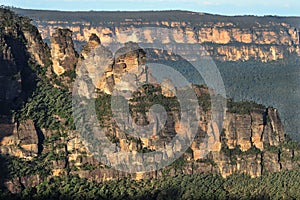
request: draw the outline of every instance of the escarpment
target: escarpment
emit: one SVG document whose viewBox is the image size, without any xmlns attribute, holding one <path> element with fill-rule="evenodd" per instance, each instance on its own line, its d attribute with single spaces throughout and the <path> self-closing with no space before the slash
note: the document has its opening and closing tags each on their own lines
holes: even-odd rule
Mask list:
<svg viewBox="0 0 300 200">
<path fill-rule="evenodd" d="M 35 18 L 35 24 L 39 29 L 44 39 L 49 39 L 56 27 L 67 28 L 73 31 L 73 39 L 77 44 L 87 42 L 91 34 L 96 34 L 100 37 L 103 44 L 107 44 L 117 42 L 131 41 L 141 43 L 153 43 L 158 41 L 163 44 L 177 45 L 177 52 L 181 55 L 194 55 L 193 51 L 189 46 L 193 44 L 198 44 L 203 46 L 214 59 L 224 61 L 240 61 L 255 60 L 265 62 L 276 60 L 280 60 L 291 54 L 299 55 L 299 25 L 294 23 L 293 19 L 281 17 L 270 17 L 240 16 L 233 17 L 221 16 L 216 16 L 203 13 L 184 12 L 176 11 L 168 11 L 157 13 L 146 12 L 142 13 L 138 12 L 133 12 L 123 13 L 123 17 L 118 13 L 93 12 L 93 16 L 88 20 L 81 19 L 91 13 L 80 13 L 74 17 L 73 13 L 63 12 L 58 12 L 57 15 L 47 15 L 46 11 L 43 16 L 38 12 L 33 13 L 27 10 L 16 10 L 21 14 Z M 63 18 L 64 15 L 70 17 L 68 20 Z M 153 14 L 154 18 L 148 16 Z M 169 30 L 171 34 L 166 34 Z"/>
<path fill-rule="evenodd" d="M 113 28 L 102 26 L 90 28 L 82 26 L 78 27 L 74 27 L 69 25 L 62 26 L 71 29 L 74 33 L 74 41 L 82 42 L 86 42 L 90 34 L 95 33 L 100 36 L 103 43 L 122 42 L 131 39 L 135 42 L 146 43 L 151 43 L 155 40 L 159 40 L 164 44 L 177 44 L 179 53 L 185 55 L 190 55 L 194 54 L 187 45 L 196 44 L 202 45 L 213 58 L 223 61 L 252 60 L 256 60 L 264 62 L 282 59 L 290 53 L 299 54 L 299 35 L 298 30 L 286 24 L 266 25 L 262 25 L 262 27 L 254 27 L 250 29 L 246 28 L 243 29 L 231 24 L 225 24 L 224 26 L 217 24 L 204 25 L 196 28 L 191 25 L 185 25 L 183 29 L 181 22 L 174 26 L 167 26 L 147 27 L 147 23 L 142 27 L 129 27 L 122 25 Z M 40 30 L 44 33 L 43 38 L 49 38 L 53 31 L 51 27 L 56 25 L 47 26 L 40 26 Z M 162 32 L 160 38 L 157 38 L 157 31 Z M 171 34 L 162 34 L 167 30 L 171 30 Z"/>
<path fill-rule="evenodd" d="M 0 98 L 8 101 L 22 94 L 22 77 L 16 76 L 19 72 L 23 73 L 21 67 L 25 67 L 29 58 L 34 59 L 36 63 L 32 69 L 36 76 L 40 78 L 37 88 L 29 100 L 24 102 L 14 117 L 3 115 L 0 121 L 0 149 L 1 155 L 15 160 L 24 170 L 20 171 L 13 166 L 11 175 L 4 180 L 6 187 L 15 193 L 21 188 L 36 184 L 47 178 L 61 175 L 76 174 L 87 179 L 100 182 L 129 176 L 134 179 L 161 177 L 166 174 L 173 175 L 180 173 L 190 174 L 197 173 L 217 173 L 225 177 L 235 173 L 244 173 L 254 177 L 267 173 L 298 168 L 300 151 L 296 142 L 291 141 L 285 134 L 278 111 L 274 108 L 261 105 L 251 102 L 235 102 L 227 99 L 227 107 L 221 128 L 211 120 L 211 90 L 206 86 L 192 85 L 199 108 L 199 120 L 196 124 L 197 132 L 190 146 L 181 157 L 169 166 L 154 172 L 130 174 L 126 172 L 118 171 L 104 165 L 91 152 L 83 139 L 74 127 L 72 104 L 72 95 L 68 84 L 61 86 L 55 83 L 58 79 L 71 72 L 75 74 L 77 78 L 83 76 L 89 76 L 93 91 L 81 86 L 80 95 L 91 97 L 94 102 L 95 112 L 99 125 L 104 130 L 109 141 L 125 152 L 133 152 L 137 154 L 159 151 L 178 134 L 187 134 L 192 128 L 181 122 L 180 101 L 176 96 L 185 91 L 169 79 L 157 80 L 147 66 L 147 51 L 134 42 L 128 42 L 123 45 L 114 53 L 104 45 L 106 41 L 111 35 L 108 28 L 106 34 L 89 34 L 89 41 L 83 47 L 79 57 L 76 52 L 71 39 L 72 31 L 58 28 L 51 38 L 51 54 L 38 36 L 30 42 L 22 41 L 14 37 L 9 39 L 4 30 L 10 28 L 2 28 L 1 33 L 1 66 L 6 70 L 1 70 L 4 74 L 1 78 L 1 85 L 5 85 L 8 81 L 15 80 L 11 85 L 2 91 Z M 226 34 L 220 27 L 219 31 L 214 30 L 212 36 L 202 36 L 207 42 L 214 39 L 214 43 L 229 45 L 232 38 L 241 43 L 255 43 L 266 42 L 262 45 L 273 45 L 272 33 L 267 34 L 271 38 L 260 41 L 257 32 L 257 38 L 251 39 L 253 35 L 246 35 L 239 37 L 232 32 Z M 111 97 L 115 94 L 122 95 L 128 104 L 129 113 L 122 116 L 126 124 L 116 124 L 111 108 Z M 164 106 L 166 113 L 166 120 L 162 127 L 157 123 L 161 120 L 158 115 L 154 119 L 150 109 L 155 103 Z M 149 124 L 151 137 L 131 135 L 127 128 L 132 126 L 136 130 Z M 180 141 L 167 150 L 167 154 L 155 157 L 155 162 L 160 162 L 172 153 L 181 151 L 184 145 Z M 26 58 L 20 62 L 17 57 L 19 50 L 13 45 L 22 45 L 25 50 L 30 47 Z M 287 40 L 281 39 L 278 46 L 297 42 L 289 38 L 294 34 L 291 29 Z M 161 57 L 167 57 L 176 61 L 176 57 L 165 52 Z M 37 40 L 46 48 L 42 51 L 37 51 L 38 47 Z M 166 26 L 178 26 L 174 23 L 160 22 Z M 52 69 L 53 76 L 45 76 L 46 72 L 50 73 L 48 69 Z M 135 159 L 135 162 L 141 162 L 140 157 L 124 159 Z M 88 65 L 88 63 L 96 60 L 97 65 Z M 95 52 L 99 53 L 91 57 L 95 60 L 91 60 L 90 54 Z M 15 95 L 7 95 L 8 91 L 14 91 Z M 289 31 L 288 25 L 279 25 L 279 27 L 286 27 Z M 37 64 L 45 60 L 44 65 Z M 78 110 L 76 114 L 81 114 L 82 110 Z M 73 36 L 78 34 L 73 29 Z M 51 57 L 52 64 L 47 63 Z M 32 35 L 36 34 L 35 28 Z M 156 52 L 152 52 L 155 58 Z"/>
</svg>

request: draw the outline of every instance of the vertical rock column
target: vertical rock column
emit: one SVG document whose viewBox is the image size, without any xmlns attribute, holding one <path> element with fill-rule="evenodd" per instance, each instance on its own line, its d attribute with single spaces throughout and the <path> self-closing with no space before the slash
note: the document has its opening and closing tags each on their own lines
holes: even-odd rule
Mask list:
<svg viewBox="0 0 300 200">
<path fill-rule="evenodd" d="M 56 29 L 55 33 L 51 36 L 51 54 L 53 65 L 53 72 L 57 75 L 59 76 L 63 74 L 68 71 L 72 71 L 74 70 L 77 63 L 78 58 L 78 54 L 76 53 L 72 39 L 72 31 L 71 31 L 67 29 Z"/>
</svg>

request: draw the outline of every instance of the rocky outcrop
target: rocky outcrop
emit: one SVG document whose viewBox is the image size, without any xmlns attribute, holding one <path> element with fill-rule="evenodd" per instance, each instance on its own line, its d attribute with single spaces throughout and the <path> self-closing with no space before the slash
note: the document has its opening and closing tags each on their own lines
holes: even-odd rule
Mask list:
<svg viewBox="0 0 300 200">
<path fill-rule="evenodd" d="M 66 72 L 74 71 L 77 63 L 78 55 L 74 48 L 74 45 L 72 39 L 72 33 L 70 30 L 66 29 L 56 29 L 56 31 L 52 34 L 51 39 L 51 53 L 52 61 L 53 63 L 52 68 L 55 74 L 59 76 L 65 73 Z"/>
<path fill-rule="evenodd" d="M 277 171 L 282 169 L 281 165 L 291 166 L 292 158 L 292 154 L 285 155 L 287 159 L 283 161 L 279 152 L 269 154 L 269 148 L 276 148 L 285 142 L 285 138 L 281 123 L 276 109 L 258 106 L 253 108 L 247 113 L 227 111 L 223 125 L 223 129 L 219 130 L 218 126 L 211 121 L 211 112 L 202 110 L 200 112 L 199 130 L 190 148 L 190 151 L 185 155 L 186 159 L 183 171 L 188 172 L 210 172 L 219 173 L 224 177 L 236 173 L 244 173 L 248 174 L 252 177 L 256 177 L 271 171 Z M 139 152 L 145 149 L 153 151 L 159 151 L 163 149 L 165 144 L 169 143 L 173 135 L 180 134 L 184 134 L 190 131 L 186 125 L 180 125 L 178 109 L 176 106 L 168 109 L 168 117 L 164 128 L 161 131 L 156 128 L 152 129 L 151 137 L 131 138 L 123 131 L 127 128 L 121 126 L 117 126 L 108 119 L 105 129 L 123 151 L 135 151 Z M 126 122 L 129 127 L 141 126 L 154 123 L 150 118 L 149 107 L 145 107 L 145 113 L 141 112 L 141 106 L 151 104 L 145 95 L 145 90 L 139 90 L 136 94 L 138 98 L 143 99 L 143 102 L 136 101 L 136 96 L 133 95 L 130 101 L 132 121 L 126 114 L 121 117 Z M 200 96 L 209 94 L 208 89 L 195 87 L 200 99 Z M 177 143 L 169 152 L 174 152 L 181 151 L 182 145 Z M 211 138 L 212 135 L 220 135 L 220 138 Z M 159 95 L 159 92 L 155 92 L 148 95 Z M 139 175 L 144 177 L 148 175 L 143 173 Z M 134 158 L 128 157 L 129 160 Z M 274 168 L 276 162 L 277 167 Z"/>
<path fill-rule="evenodd" d="M 1 129 L 0 153 L 3 155 L 7 155 L 22 158 L 32 159 L 32 158 L 37 156 L 38 152 L 38 146 L 39 142 L 38 135 L 37 131 L 32 120 L 28 120 L 24 121 L 19 124 L 11 122 L 8 117 L 3 117 L 2 121 L 0 125 Z"/>
<path fill-rule="evenodd" d="M 173 80 L 168 79 L 164 79 L 161 84 L 162 94 L 163 95 L 166 97 L 176 97 L 176 89 L 173 82 L 171 81 Z"/>
<path fill-rule="evenodd" d="M 25 28 L 23 28 L 23 31 L 24 37 L 26 40 L 27 46 L 26 44 L 27 50 L 31 55 L 31 56 L 40 66 L 41 67 L 48 67 L 50 61 L 49 60 L 50 49 L 48 48 L 47 44 L 43 42 L 41 35 L 40 36 L 38 29 L 35 27 L 33 26 L 29 28 L 31 29 Z"/>
<path fill-rule="evenodd" d="M 240 114 L 227 112 L 226 117 L 224 124 L 224 128 L 225 136 L 227 143 L 228 147 L 232 149 L 236 147 L 236 146 L 240 146 L 242 151 L 246 151 L 250 149 L 252 145 L 259 149 L 263 150 L 263 144 L 264 142 L 273 146 L 277 146 L 284 141 L 284 133 L 282 125 L 278 116 L 277 110 L 272 108 L 268 108 L 267 111 L 257 109 L 249 114 Z"/>
<path fill-rule="evenodd" d="M 244 61 L 251 60 L 258 60 L 264 62 L 272 61 L 276 60 L 280 60 L 284 58 L 286 53 L 294 53 L 298 51 L 297 49 L 291 50 L 293 49 L 282 47 L 284 46 L 270 45 L 264 45 L 259 47 L 255 45 L 252 44 L 248 45 L 239 45 L 235 46 L 234 44 L 224 45 L 219 45 L 215 47 L 211 47 L 211 46 L 205 44 L 204 46 L 210 54 L 211 55 L 217 59 L 223 61 L 235 61 L 240 60 Z"/>
<path fill-rule="evenodd" d="M 94 49 L 98 47 L 98 46 L 102 44 L 101 43 L 100 38 L 95 34 L 91 34 L 87 43 L 83 48 L 81 52 L 81 55 L 83 59 L 86 59 L 87 58 L 89 53 Z"/>
<path fill-rule="evenodd" d="M 144 59 L 146 53 L 136 43 L 126 43 L 125 46 L 118 50 L 113 58 L 112 53 L 98 42 L 94 45 L 88 45 L 83 48 L 84 55 L 88 55 L 92 52 L 92 61 L 83 59 L 78 72 L 79 77 L 85 74 L 89 74 L 93 84 L 98 89 L 107 94 L 118 93 L 122 94 L 125 98 L 130 99 L 131 112 L 131 116 L 123 115 L 120 117 L 127 123 L 123 127 L 117 126 L 111 120 L 111 118 L 105 118 L 105 129 L 109 134 L 117 143 L 120 148 L 125 151 L 141 151 L 144 149 L 155 151 L 159 151 L 163 149 L 164 145 L 169 142 L 174 135 L 179 134 L 185 134 L 191 130 L 187 126 L 179 122 L 180 115 L 176 106 L 168 109 L 168 115 L 165 127 L 161 130 L 157 128 L 156 122 L 150 119 L 151 114 L 149 110 L 151 103 L 147 99 L 147 95 L 154 95 L 159 100 L 161 94 L 168 101 L 172 101 L 178 91 L 170 80 L 163 80 L 159 87 L 152 76 L 150 71 L 145 70 L 147 66 Z M 200 109 L 199 133 L 196 136 L 191 146 L 191 155 L 193 162 L 202 162 L 207 165 L 203 171 L 212 171 L 221 173 L 225 177 L 231 174 L 239 172 L 249 174 L 253 177 L 259 176 L 264 172 L 262 154 L 265 150 L 265 145 L 270 146 L 277 146 L 284 141 L 284 131 L 277 110 L 272 108 L 266 108 L 263 106 L 249 103 L 237 104 L 230 102 L 230 106 L 226 114 L 222 129 L 219 128 L 217 124 L 211 121 L 211 112 L 209 107 Z M 148 124 L 151 125 L 155 123 L 151 133 L 152 137 L 131 138 L 123 131 L 128 127 L 144 126 Z M 204 96 L 209 96 L 210 92 L 208 88 L 195 86 L 194 89 L 197 96 L 200 100 Z M 150 92 L 141 86 L 146 83 L 150 83 L 155 84 Z M 177 143 L 169 152 L 181 151 L 182 145 Z M 201 105 L 209 105 L 209 99 L 205 98 Z M 94 61 L 101 61 L 100 64 L 89 63 Z M 275 156 L 272 161 L 267 160 L 267 162 L 277 162 Z M 195 172 L 202 170 L 194 168 Z M 136 99 L 143 99 L 142 103 Z M 86 61 L 90 65 L 84 65 Z M 128 160 L 133 159 L 128 156 Z"/>
<path fill-rule="evenodd" d="M 1 26 L 1 31 L 2 35 L 1 35 L 3 38 L 3 34 L 9 36 L 5 38 L 9 41 L 9 37 L 15 38 L 16 40 L 20 39 L 20 42 L 24 42 L 25 47 L 18 46 L 20 47 L 19 52 L 24 48 L 26 49 L 26 53 L 27 53 L 31 54 L 29 56 L 42 67 L 48 62 L 48 57 L 47 57 L 49 49 L 45 43 L 44 42 L 37 28 L 31 24 L 31 20 L 30 19 L 25 17 L 21 18 L 20 18 L 14 14 L 4 9 L 1 9 L 1 19 L 10 20 L 11 24 L 7 23 L 3 23 Z"/>
<path fill-rule="evenodd" d="M 82 51 L 81 52 L 81 59 L 80 57 L 78 64 L 77 62 L 76 72 L 79 77 L 83 77 L 85 73 L 89 74 L 92 79 L 92 83 L 96 88 L 100 89 L 100 88 L 108 93 L 112 90 L 113 82 L 111 72 L 112 72 L 113 58 L 112 52 L 110 51 L 102 45 L 101 46 L 101 42 L 99 38 L 96 34 L 92 34 L 90 38 L 88 43 L 84 46 Z M 84 62 L 92 52 L 92 51 L 96 49 L 97 49 L 97 55 L 95 52 L 95 56 L 97 56 L 97 60 L 93 59 L 93 64 L 85 64 Z M 106 74 L 106 76 L 103 75 Z"/>
<path fill-rule="evenodd" d="M 148 77 L 147 76 L 145 62 L 145 53 L 137 44 L 133 43 L 126 43 L 124 47 L 121 48 L 116 52 L 114 58 L 111 51 L 100 43 L 100 40 L 95 34 L 91 36 L 89 41 L 87 45 L 85 45 L 81 53 L 82 57 L 77 66 L 77 75 L 80 77 L 87 73 L 92 80 L 94 87 L 108 94 L 112 94 L 113 90 L 118 91 L 129 91 L 133 92 L 142 84 L 146 83 Z M 90 55 L 88 54 L 93 54 L 92 60 L 83 61 Z"/>
</svg>

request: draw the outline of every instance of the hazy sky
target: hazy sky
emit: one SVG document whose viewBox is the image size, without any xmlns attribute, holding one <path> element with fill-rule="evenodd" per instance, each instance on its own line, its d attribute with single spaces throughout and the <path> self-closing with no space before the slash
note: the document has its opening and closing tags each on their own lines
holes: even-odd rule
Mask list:
<svg viewBox="0 0 300 200">
<path fill-rule="evenodd" d="M 172 10 L 177 9 L 212 13 L 216 14 L 235 15 L 243 14 L 260 15 L 277 15 L 296 16 L 300 16 L 300 0 L 1 0 L 0 4 L 24 8 L 41 9 L 70 10 L 74 11 L 79 10 Z"/>
</svg>

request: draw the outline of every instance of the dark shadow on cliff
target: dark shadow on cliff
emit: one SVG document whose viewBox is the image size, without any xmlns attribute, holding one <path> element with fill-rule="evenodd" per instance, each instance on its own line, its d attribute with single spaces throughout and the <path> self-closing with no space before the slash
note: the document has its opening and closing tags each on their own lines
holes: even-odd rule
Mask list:
<svg viewBox="0 0 300 200">
<path fill-rule="evenodd" d="M 36 132 L 37 132 L 38 140 L 38 156 L 39 154 L 40 156 L 43 151 L 43 145 L 45 138 L 45 137 L 41 129 L 37 126 L 35 126 Z"/>
<path fill-rule="evenodd" d="M 5 42 L 4 46 L 5 46 L 7 55 L 0 56 L 0 118 L 1 116 L 0 123 L 0 142 L 5 137 L 12 135 L 14 130 L 14 125 L 12 121 L 12 115 L 13 111 L 18 111 L 24 103 L 32 94 L 36 87 L 36 74 L 30 66 L 30 57 L 25 44 L 23 40 L 10 35 L 4 35 L 3 37 Z M 24 38 L 21 32 L 22 37 Z"/>
<path fill-rule="evenodd" d="M 12 124 L 9 116 L 0 116 L 0 140 L 1 142 L 3 138 L 7 137 L 12 135 L 15 127 L 14 124 Z M 1 105 L 1 101 L 0 103 Z"/>
<path fill-rule="evenodd" d="M 0 199 L 4 199 L 5 196 L 6 198 L 8 193 L 9 195 L 9 193 L 5 185 L 5 182 L 9 180 L 9 176 L 8 161 L 6 157 L 7 156 L 4 156 L 0 154 Z"/>
<path fill-rule="evenodd" d="M 4 37 L 7 44 L 10 48 L 13 56 L 14 56 L 14 60 L 15 66 L 10 65 L 6 67 L 9 68 L 11 77 L 6 77 L 8 78 L 15 79 L 15 81 L 20 82 L 21 80 L 20 87 L 22 88 L 13 88 L 16 89 L 21 89 L 21 90 L 17 96 L 13 98 L 6 100 L 9 101 L 10 105 L 9 109 L 16 109 L 20 108 L 22 102 L 26 101 L 27 98 L 31 96 L 32 92 L 35 90 L 36 86 L 36 74 L 33 70 L 29 65 L 30 61 L 30 56 L 27 50 L 26 44 L 21 39 L 15 38 L 16 37 L 6 35 L 5 37 Z M 21 34 L 23 33 L 20 33 L 22 38 L 26 38 Z M 7 88 L 8 90 L 11 88 Z"/>
</svg>

